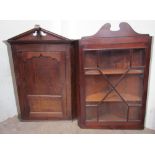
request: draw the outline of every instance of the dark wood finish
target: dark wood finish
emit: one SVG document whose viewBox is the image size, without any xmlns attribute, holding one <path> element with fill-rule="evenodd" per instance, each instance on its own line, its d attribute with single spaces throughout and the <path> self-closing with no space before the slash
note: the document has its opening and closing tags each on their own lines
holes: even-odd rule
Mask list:
<svg viewBox="0 0 155 155">
<path fill-rule="evenodd" d="M 76 73 L 77 73 L 77 91 L 78 111 L 79 121 L 78 123 L 81 128 L 98 128 L 121 129 L 143 129 L 144 125 L 145 111 L 147 95 L 149 68 L 151 41 L 152 38 L 146 34 L 139 34 L 134 31 L 127 23 L 120 23 L 120 30 L 116 31 L 110 31 L 111 24 L 106 24 L 94 35 L 89 37 L 85 37 L 80 40 L 79 45 L 80 43 L 79 52 L 77 58 L 78 65 Z"/>
<path fill-rule="evenodd" d="M 74 59 L 74 46 L 73 41 L 61 36 L 48 31 L 39 27 L 38 27 L 31 30 L 10 39 L 7 41 L 11 44 L 13 60 L 19 99 L 20 108 L 21 112 L 21 118 L 24 120 L 29 120 L 36 119 L 34 120 L 60 119 L 72 119 L 72 113 L 75 102 L 72 97 L 73 96 L 72 91 L 73 88 L 71 84 L 75 81 L 71 71 L 74 69 L 71 65 L 73 64 L 72 59 Z"/>
</svg>

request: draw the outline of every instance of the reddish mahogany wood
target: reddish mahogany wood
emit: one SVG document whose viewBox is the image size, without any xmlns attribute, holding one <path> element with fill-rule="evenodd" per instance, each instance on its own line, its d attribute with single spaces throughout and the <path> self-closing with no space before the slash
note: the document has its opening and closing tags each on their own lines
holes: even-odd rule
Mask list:
<svg viewBox="0 0 155 155">
<path fill-rule="evenodd" d="M 19 100 L 21 114 L 20 115 L 23 120 L 30 120 L 34 119 L 36 120 L 59 119 L 72 119 L 72 114 L 73 116 L 76 101 L 71 97 L 75 97 L 74 88 L 74 73 L 74 69 L 72 66 L 73 64 L 75 43 L 73 41 L 39 27 L 37 27 L 10 39 L 7 41 L 11 44 L 13 60 L 17 87 Z"/>
<path fill-rule="evenodd" d="M 77 78 L 77 89 L 78 115 L 79 120 L 78 123 L 81 128 L 98 128 L 121 129 L 143 129 L 144 127 L 145 110 L 146 106 L 147 92 L 149 71 L 149 67 L 151 44 L 151 37 L 146 34 L 139 34 L 134 31 L 127 23 L 120 23 L 120 30 L 116 31 L 110 31 L 110 24 L 105 24 L 95 35 L 87 37 L 83 37 L 79 42 L 79 52 L 77 55 L 77 68 L 76 72 Z"/>
</svg>

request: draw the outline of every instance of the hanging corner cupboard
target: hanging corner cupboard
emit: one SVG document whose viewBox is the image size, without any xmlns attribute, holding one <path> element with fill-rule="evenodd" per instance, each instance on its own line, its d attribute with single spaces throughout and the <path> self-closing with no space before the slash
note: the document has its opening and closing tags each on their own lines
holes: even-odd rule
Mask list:
<svg viewBox="0 0 155 155">
<path fill-rule="evenodd" d="M 20 116 L 22 120 L 34 120 L 63 119 L 72 119 L 73 115 L 73 111 L 74 103 L 72 96 L 74 96 L 74 90 L 71 84 L 75 80 L 73 79 L 74 69 L 72 63 L 72 59 L 74 55 L 74 41 L 68 39 L 59 35 L 50 32 L 40 27 L 37 27 L 10 39 L 7 41 L 11 44 L 14 67 L 20 107 Z"/>
<path fill-rule="evenodd" d="M 120 129 L 144 129 L 144 123 L 145 113 L 147 94 L 148 80 L 149 70 L 150 52 L 151 44 L 151 37 L 146 34 L 139 34 L 134 31 L 127 23 L 120 23 L 120 30 L 116 31 L 110 31 L 111 24 L 105 24 L 95 35 L 88 37 L 82 38 L 79 42 L 79 51 L 77 59 L 78 65 L 77 75 L 78 77 L 77 81 L 78 111 L 79 122 L 78 123 L 81 128 L 97 128 Z"/>
</svg>

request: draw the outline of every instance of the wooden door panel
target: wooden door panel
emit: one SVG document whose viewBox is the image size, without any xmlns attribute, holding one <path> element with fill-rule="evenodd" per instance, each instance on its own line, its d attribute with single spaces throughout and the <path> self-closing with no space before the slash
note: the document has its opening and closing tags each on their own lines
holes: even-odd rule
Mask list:
<svg viewBox="0 0 155 155">
<path fill-rule="evenodd" d="M 26 96 L 28 97 L 29 107 L 30 105 L 30 111 L 35 112 L 61 112 L 61 114 L 63 110 L 62 105 L 62 103 L 61 105 L 62 101 L 61 97 L 53 97 L 53 95 L 30 95 Z"/>
<path fill-rule="evenodd" d="M 28 94 L 51 94 L 55 95 L 62 94 L 62 91 L 64 86 L 65 80 L 65 76 L 64 53 L 58 52 L 52 52 L 48 54 L 49 55 L 40 53 L 40 52 L 36 54 L 31 52 L 32 57 L 26 57 L 27 58 L 25 62 L 24 60 L 25 68 L 25 74 L 30 76 L 28 76 L 26 81 L 27 89 Z M 24 58 L 25 59 L 25 56 L 23 54 Z"/>
<path fill-rule="evenodd" d="M 61 51 L 55 52 L 57 51 L 47 52 L 32 52 L 26 51 L 24 52 L 20 52 L 18 53 L 18 57 L 23 65 L 23 69 L 24 71 L 22 73 L 25 78 L 24 83 L 25 88 L 26 92 L 25 97 L 26 95 L 25 101 L 26 99 L 26 108 L 27 108 L 29 112 L 29 116 L 32 118 L 41 117 L 47 117 L 47 115 L 51 117 L 53 116 L 54 117 L 63 118 L 66 110 L 65 104 L 66 105 L 66 87 L 65 83 L 66 79 L 65 74 L 65 51 Z"/>
</svg>

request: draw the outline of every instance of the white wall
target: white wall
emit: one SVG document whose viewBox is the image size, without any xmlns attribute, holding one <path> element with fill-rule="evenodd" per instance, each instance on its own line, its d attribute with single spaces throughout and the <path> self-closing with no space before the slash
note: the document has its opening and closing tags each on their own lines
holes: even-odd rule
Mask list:
<svg viewBox="0 0 155 155">
<path fill-rule="evenodd" d="M 112 23 L 112 30 L 117 30 L 119 22 L 123 22 L 121 21 L 0 21 L 0 121 L 2 121 L 17 114 L 17 109 L 12 79 L 9 60 L 7 48 L 3 41 L 30 29 L 34 27 L 35 24 L 39 24 L 42 27 L 48 30 L 58 34 L 62 35 L 71 39 L 78 39 L 82 37 L 80 36 L 86 36 L 91 35 L 97 32 L 100 27 L 104 24 L 108 22 Z M 155 96 L 153 92 L 154 92 L 155 80 L 155 72 L 152 71 L 155 70 L 155 57 L 153 52 L 155 48 L 155 45 L 153 40 L 152 52 L 152 55 L 150 71 L 150 77 L 148 95 L 147 111 L 146 118 L 145 127 L 153 129 L 155 129 Z M 139 33 L 146 33 L 152 35 L 150 36 L 155 36 L 155 21 L 124 21 L 129 23 L 133 28 L 133 29 Z"/>
</svg>

